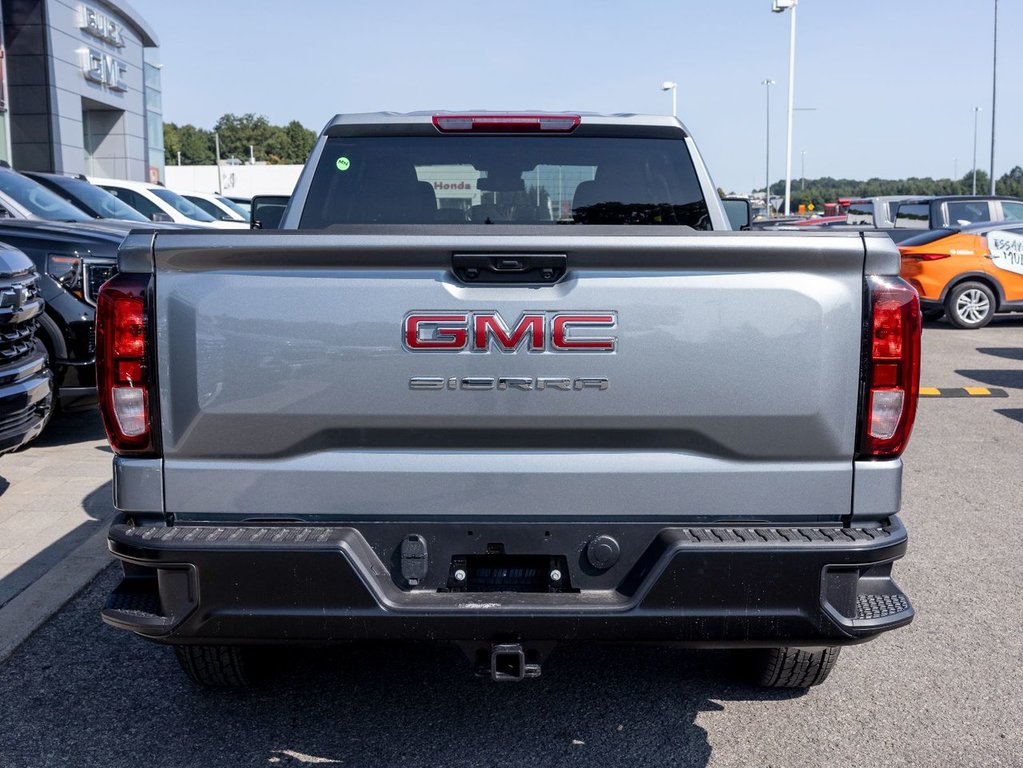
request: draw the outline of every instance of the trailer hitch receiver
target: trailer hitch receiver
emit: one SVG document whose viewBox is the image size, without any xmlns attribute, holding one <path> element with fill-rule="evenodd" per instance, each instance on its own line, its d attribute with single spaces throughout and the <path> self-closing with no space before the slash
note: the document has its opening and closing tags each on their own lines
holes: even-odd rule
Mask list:
<svg viewBox="0 0 1023 768">
<path fill-rule="evenodd" d="M 490 669 L 491 679 L 497 682 L 503 682 L 520 681 L 526 678 L 535 678 L 540 676 L 542 667 L 537 663 L 527 663 L 526 653 L 521 644 L 517 643 L 493 644 L 491 651 L 491 660 Z"/>
</svg>

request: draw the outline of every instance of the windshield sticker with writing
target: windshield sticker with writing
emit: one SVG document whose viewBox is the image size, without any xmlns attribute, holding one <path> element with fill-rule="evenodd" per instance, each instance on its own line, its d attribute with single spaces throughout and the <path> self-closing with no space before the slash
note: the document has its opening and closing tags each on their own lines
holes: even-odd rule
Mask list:
<svg viewBox="0 0 1023 768">
<path fill-rule="evenodd" d="M 1023 235 L 1011 232 L 995 231 L 987 235 L 988 246 L 994 266 L 1000 269 L 1023 275 Z"/>
<path fill-rule="evenodd" d="M 339 171 L 347 171 L 350 167 L 350 161 L 347 157 L 341 156 L 336 161 L 336 166 Z"/>
</svg>

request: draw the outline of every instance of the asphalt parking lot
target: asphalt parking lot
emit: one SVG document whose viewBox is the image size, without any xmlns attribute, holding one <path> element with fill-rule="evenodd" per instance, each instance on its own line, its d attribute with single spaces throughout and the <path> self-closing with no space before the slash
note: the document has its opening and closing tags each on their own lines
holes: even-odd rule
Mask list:
<svg viewBox="0 0 1023 768">
<path fill-rule="evenodd" d="M 909 555 L 896 566 L 896 577 L 918 609 L 915 623 L 866 645 L 847 648 L 829 682 L 806 693 L 765 692 L 740 683 L 729 653 L 682 651 L 666 647 L 564 646 L 556 651 L 539 680 L 504 686 L 474 679 L 456 649 L 428 645 L 360 646 L 283 655 L 268 683 L 248 693 L 197 692 L 180 674 L 171 653 L 101 624 L 97 611 L 117 577 L 109 567 L 0 664 L 0 766 L 247 766 L 329 764 L 356 766 L 594 766 L 899 766 L 1023 766 L 1023 608 L 1018 598 L 1023 569 L 1017 532 L 1023 504 L 1023 317 L 1015 316 L 970 333 L 931 323 L 925 329 L 922 385 L 936 387 L 1000 388 L 1009 396 L 922 399 L 906 463 L 903 516 L 911 534 Z M 0 532 L 30 528 L 49 542 L 29 572 L 15 547 L 1 547 L 0 604 L 14 599 L 27 582 L 90 539 L 109 514 L 109 463 L 97 417 L 88 415 L 61 420 L 40 445 L 0 459 Z M 32 527 L 33 515 L 53 514 L 58 522 Z"/>
</svg>

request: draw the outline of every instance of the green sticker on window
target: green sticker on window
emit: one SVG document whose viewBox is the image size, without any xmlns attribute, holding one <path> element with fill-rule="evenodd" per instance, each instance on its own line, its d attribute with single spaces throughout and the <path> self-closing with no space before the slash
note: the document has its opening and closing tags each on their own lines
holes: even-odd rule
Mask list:
<svg viewBox="0 0 1023 768">
<path fill-rule="evenodd" d="M 338 158 L 336 162 L 336 166 L 339 171 L 345 171 L 349 169 L 350 165 L 350 160 L 346 157 L 343 156 Z"/>
</svg>

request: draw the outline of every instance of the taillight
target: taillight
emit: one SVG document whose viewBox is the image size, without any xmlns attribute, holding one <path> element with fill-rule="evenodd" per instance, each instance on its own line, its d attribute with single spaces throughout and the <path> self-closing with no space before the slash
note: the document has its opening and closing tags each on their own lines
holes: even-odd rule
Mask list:
<svg viewBox="0 0 1023 768">
<path fill-rule="evenodd" d="M 98 297 L 96 319 L 97 363 L 97 381 L 101 414 L 108 439 L 116 454 L 148 454 L 156 451 L 152 427 L 150 396 L 152 353 L 148 330 L 148 301 L 149 275 L 119 273 L 101 286 Z"/>
<path fill-rule="evenodd" d="M 862 458 L 893 458 L 899 456 L 906 447 L 915 418 L 919 388 L 921 318 L 918 295 L 914 289 L 900 277 L 867 277 L 869 308 L 867 350 L 866 390 L 861 415 L 861 434 L 858 455 Z"/>
<path fill-rule="evenodd" d="M 910 257 L 920 261 L 932 261 L 949 258 L 951 254 L 945 253 L 929 253 L 925 254 L 911 254 Z"/>
<path fill-rule="evenodd" d="M 579 115 L 562 115 L 558 114 L 536 115 L 507 114 L 450 115 L 433 115 L 432 122 L 440 132 L 488 132 L 492 133 L 565 132 L 571 132 L 580 124 Z"/>
</svg>

